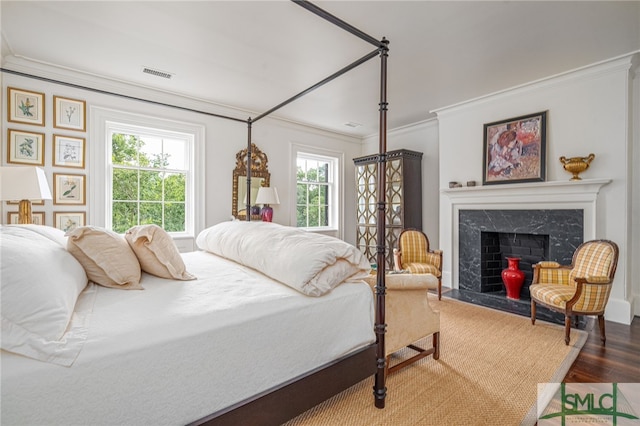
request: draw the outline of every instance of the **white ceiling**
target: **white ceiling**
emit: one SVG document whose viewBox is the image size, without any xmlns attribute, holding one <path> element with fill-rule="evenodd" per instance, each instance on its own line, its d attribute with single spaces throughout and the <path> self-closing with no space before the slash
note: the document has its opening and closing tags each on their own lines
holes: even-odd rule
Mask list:
<svg viewBox="0 0 640 426">
<path fill-rule="evenodd" d="M 377 48 L 289 1 L 143 1 L 139 2 L 87 1 L 0 1 L 3 67 L 10 68 L 10 57 L 46 63 L 82 72 L 155 88 L 246 110 L 248 114 L 238 113 L 238 118 L 254 117 L 320 81 Z M 395 128 L 430 118 L 432 110 L 638 50 L 640 50 L 640 1 L 565 1 L 317 1 L 313 3 L 378 40 L 389 39 L 388 128 Z M 375 58 L 276 112 L 277 116 L 349 134 L 364 136 L 377 132 L 380 60 Z M 170 80 L 141 73 L 144 66 L 174 74 Z M 343 125 L 349 121 L 363 125 L 354 129 Z"/>
</svg>

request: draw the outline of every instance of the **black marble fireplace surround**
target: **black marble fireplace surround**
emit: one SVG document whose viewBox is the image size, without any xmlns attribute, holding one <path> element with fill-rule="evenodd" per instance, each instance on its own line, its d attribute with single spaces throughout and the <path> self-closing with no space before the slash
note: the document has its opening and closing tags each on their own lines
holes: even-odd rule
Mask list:
<svg viewBox="0 0 640 426">
<path fill-rule="evenodd" d="M 542 209 L 540 210 L 459 210 L 459 289 L 451 292 L 451 296 L 463 300 L 523 315 L 530 316 L 530 302 L 528 290 L 532 277 L 531 265 L 540 260 L 551 260 L 570 265 L 575 248 L 583 242 L 584 216 L 582 209 Z M 506 268 L 506 256 L 518 257 L 522 259 L 520 265 L 526 276 L 520 300 L 507 299 L 503 284 L 496 277 L 497 271 Z M 564 317 L 540 307 L 538 311 L 538 318 L 562 323 Z"/>
</svg>

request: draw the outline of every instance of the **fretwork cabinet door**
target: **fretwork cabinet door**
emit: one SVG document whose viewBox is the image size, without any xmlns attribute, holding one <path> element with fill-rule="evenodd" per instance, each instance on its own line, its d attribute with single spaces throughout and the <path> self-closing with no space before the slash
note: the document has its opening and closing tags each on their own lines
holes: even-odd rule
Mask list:
<svg viewBox="0 0 640 426">
<path fill-rule="evenodd" d="M 386 198 L 385 211 L 386 215 L 385 236 L 385 248 L 386 270 L 393 270 L 393 248 L 397 248 L 397 239 L 403 228 L 411 228 L 422 229 L 422 189 L 421 166 L 422 153 L 408 150 L 402 149 L 387 152 L 386 171 Z M 357 224 L 356 245 L 367 257 L 372 264 L 376 262 L 377 228 L 377 171 L 379 155 L 375 154 L 368 156 L 355 158 L 357 194 Z"/>
</svg>

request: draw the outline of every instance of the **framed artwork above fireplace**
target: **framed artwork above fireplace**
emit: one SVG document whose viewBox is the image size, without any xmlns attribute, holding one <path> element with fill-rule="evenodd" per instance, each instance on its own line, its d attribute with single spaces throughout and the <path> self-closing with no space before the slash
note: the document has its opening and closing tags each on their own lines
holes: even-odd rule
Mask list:
<svg viewBox="0 0 640 426">
<path fill-rule="evenodd" d="M 540 182 L 545 181 L 546 176 L 546 119 L 547 111 L 532 114 L 484 124 L 483 164 L 483 184 L 500 184 L 507 183 Z"/>
</svg>

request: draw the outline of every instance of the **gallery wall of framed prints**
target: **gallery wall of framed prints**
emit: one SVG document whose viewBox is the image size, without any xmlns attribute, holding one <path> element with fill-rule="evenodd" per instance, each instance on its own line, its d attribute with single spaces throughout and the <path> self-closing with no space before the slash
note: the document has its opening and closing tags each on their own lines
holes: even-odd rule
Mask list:
<svg viewBox="0 0 640 426">
<path fill-rule="evenodd" d="M 87 178 L 86 164 L 87 152 L 87 108 L 86 101 L 63 93 L 46 93 L 40 90 L 24 87 L 6 87 L 2 99 L 7 112 L 5 119 L 6 139 L 3 148 L 5 150 L 2 165 L 6 167 L 19 166 L 35 166 L 44 168 L 53 200 L 32 200 L 32 219 L 34 224 L 53 226 L 66 232 L 86 224 L 87 208 L 86 196 Z M 6 224 L 14 224 L 18 222 L 18 199 L 4 202 L 2 222 Z"/>
</svg>

